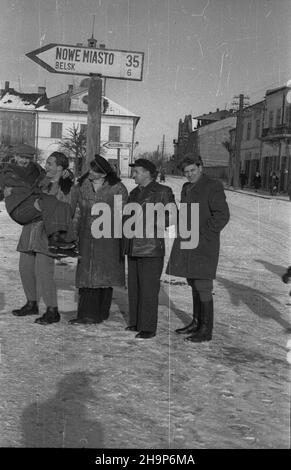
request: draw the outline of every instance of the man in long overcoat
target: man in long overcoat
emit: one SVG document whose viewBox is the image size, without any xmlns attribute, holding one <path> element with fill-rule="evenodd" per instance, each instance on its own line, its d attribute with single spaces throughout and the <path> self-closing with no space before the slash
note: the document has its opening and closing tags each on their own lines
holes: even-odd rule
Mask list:
<svg viewBox="0 0 291 470">
<path fill-rule="evenodd" d="M 175 239 L 166 272 L 172 275 L 186 278 L 188 283 L 192 287 L 193 303 L 193 319 L 190 324 L 175 331 L 179 334 L 189 334 L 186 340 L 194 342 L 208 341 L 212 339 L 213 319 L 213 302 L 212 291 L 218 263 L 220 243 L 220 232 L 229 221 L 229 211 L 224 192 L 223 186 L 220 181 L 207 177 L 203 172 L 203 166 L 201 158 L 188 153 L 180 166 L 188 180 L 183 186 L 181 194 L 181 203 L 187 203 L 190 210 L 190 203 L 199 203 L 199 242 L 197 248 L 181 249 L 181 240 L 179 236 Z M 191 221 L 192 225 L 197 221 Z"/>
</svg>

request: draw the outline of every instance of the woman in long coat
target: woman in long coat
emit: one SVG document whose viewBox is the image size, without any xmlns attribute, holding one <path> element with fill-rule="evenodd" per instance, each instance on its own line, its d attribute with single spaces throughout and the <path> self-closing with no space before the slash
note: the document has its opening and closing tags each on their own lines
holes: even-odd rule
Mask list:
<svg viewBox="0 0 291 470">
<path fill-rule="evenodd" d="M 122 204 L 125 205 L 128 195 L 127 190 L 109 164 L 103 157 L 95 154 L 95 158 L 90 164 L 90 169 L 79 181 L 79 193 L 78 200 L 79 212 L 78 226 L 80 257 L 77 267 L 76 276 L 76 286 L 79 290 L 79 297 L 77 318 L 70 321 L 70 323 L 99 323 L 108 318 L 112 300 L 113 286 L 125 286 L 125 266 L 120 247 L 121 239 L 113 237 L 113 227 L 110 238 L 95 238 L 92 234 L 92 224 L 97 217 L 90 214 L 95 203 L 105 203 L 110 207 L 111 215 L 111 223 L 114 216 L 114 196 L 122 197 Z"/>
</svg>

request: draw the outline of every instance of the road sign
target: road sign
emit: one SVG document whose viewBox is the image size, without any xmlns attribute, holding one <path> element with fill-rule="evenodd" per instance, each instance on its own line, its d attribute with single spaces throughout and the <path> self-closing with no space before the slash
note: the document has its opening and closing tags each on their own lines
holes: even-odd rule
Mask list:
<svg viewBox="0 0 291 470">
<path fill-rule="evenodd" d="M 52 43 L 26 54 L 26 56 L 49 71 L 55 73 L 78 75 L 100 74 L 104 77 L 140 81 L 142 80 L 144 53 L 140 52 L 98 48 L 92 48 L 69 45 L 56 44 Z"/>
<path fill-rule="evenodd" d="M 103 146 L 109 149 L 127 149 L 131 147 L 131 143 L 127 142 L 116 142 L 111 141 L 103 143 Z"/>
</svg>

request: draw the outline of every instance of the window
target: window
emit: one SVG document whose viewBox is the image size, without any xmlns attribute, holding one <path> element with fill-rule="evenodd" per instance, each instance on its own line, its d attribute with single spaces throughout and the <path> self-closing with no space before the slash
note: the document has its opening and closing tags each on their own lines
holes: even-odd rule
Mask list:
<svg viewBox="0 0 291 470">
<path fill-rule="evenodd" d="M 273 127 L 273 123 L 274 113 L 275 112 L 271 111 L 269 113 L 269 121 L 268 125 L 269 123 L 269 128 L 272 128 Z"/>
<path fill-rule="evenodd" d="M 87 132 L 87 125 L 85 124 L 80 124 L 80 133 L 82 133 L 86 134 Z"/>
<path fill-rule="evenodd" d="M 256 121 L 255 136 L 257 138 L 261 137 L 260 136 L 260 119 L 257 119 Z"/>
<path fill-rule="evenodd" d="M 118 126 L 109 126 L 109 141 L 116 142 L 120 142 L 120 127 Z"/>
<path fill-rule="evenodd" d="M 51 138 L 62 138 L 62 123 L 56 122 L 52 122 L 51 125 Z"/>
<path fill-rule="evenodd" d="M 279 109 L 281 108 L 277 109 L 276 114 L 276 126 L 280 126 L 281 122 L 281 109 Z"/>
<path fill-rule="evenodd" d="M 247 125 L 247 131 L 246 140 L 250 140 L 251 134 L 251 122 L 248 122 Z"/>
</svg>

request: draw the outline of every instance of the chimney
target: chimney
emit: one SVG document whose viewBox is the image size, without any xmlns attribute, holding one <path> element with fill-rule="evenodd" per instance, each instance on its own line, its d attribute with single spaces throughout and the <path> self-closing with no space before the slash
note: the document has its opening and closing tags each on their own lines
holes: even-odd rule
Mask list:
<svg viewBox="0 0 291 470">
<path fill-rule="evenodd" d="M 105 49 L 105 47 L 106 47 L 104 43 L 100 43 L 99 46 L 100 49 Z"/>
<path fill-rule="evenodd" d="M 83 43 L 77 43 L 76 46 L 81 47 L 83 46 Z"/>
<path fill-rule="evenodd" d="M 70 94 L 74 93 L 73 92 L 73 84 L 69 84 L 68 87 L 67 93 Z"/>
<path fill-rule="evenodd" d="M 44 95 L 46 92 L 46 87 L 42 86 L 39 86 L 38 89 L 38 94 Z"/>
<path fill-rule="evenodd" d="M 9 90 L 9 81 L 5 81 L 5 92 L 8 92 Z"/>
<path fill-rule="evenodd" d="M 93 36 L 92 34 L 92 37 L 88 39 L 88 43 L 87 47 L 90 48 L 96 48 L 97 46 L 97 41 Z"/>
</svg>

